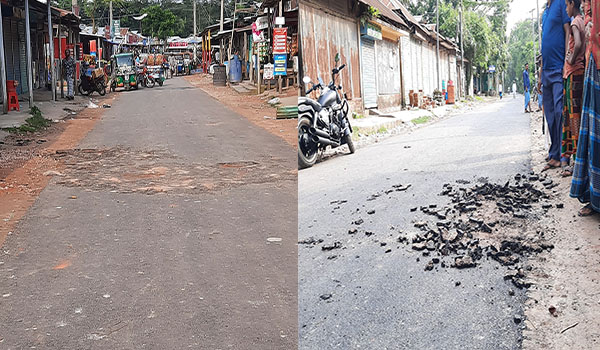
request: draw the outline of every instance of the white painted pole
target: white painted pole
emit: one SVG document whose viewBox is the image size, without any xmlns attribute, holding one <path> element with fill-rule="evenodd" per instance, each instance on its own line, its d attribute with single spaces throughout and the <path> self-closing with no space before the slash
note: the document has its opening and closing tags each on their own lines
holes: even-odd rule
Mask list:
<svg viewBox="0 0 600 350">
<path fill-rule="evenodd" d="M 54 53 L 53 30 L 51 12 L 51 2 L 47 0 L 47 11 L 48 21 L 49 53 L 51 81 L 52 100 L 55 101 L 57 100 L 56 95 L 56 75 L 55 68 Z"/>
<path fill-rule="evenodd" d="M 0 68 L 1 84 L 3 107 L 3 112 L 5 115 L 8 111 L 7 83 L 7 79 L 5 65 L 5 60 L 3 27 L 3 19 L 0 14 Z"/>
<path fill-rule="evenodd" d="M 31 44 L 30 23 L 29 0 L 25 0 L 25 14 L 26 46 L 27 66 L 27 70 L 29 93 L 29 108 L 33 107 L 33 83 L 32 60 Z"/>
</svg>

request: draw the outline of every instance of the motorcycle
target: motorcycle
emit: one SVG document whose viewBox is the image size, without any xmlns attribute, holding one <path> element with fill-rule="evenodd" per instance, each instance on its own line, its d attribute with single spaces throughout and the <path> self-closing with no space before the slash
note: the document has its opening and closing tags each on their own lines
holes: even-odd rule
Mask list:
<svg viewBox="0 0 600 350">
<path fill-rule="evenodd" d="M 103 97 L 106 93 L 106 87 L 104 74 L 97 73 L 95 71 L 89 75 L 87 73 L 87 69 L 82 69 L 81 80 L 78 86 L 78 90 L 81 96 L 82 94 L 87 96 L 96 91 Z"/>
<path fill-rule="evenodd" d="M 347 96 L 343 91 L 341 85 L 336 85 L 336 77 L 346 65 L 341 66 L 333 69 L 331 82 L 326 87 L 320 77 L 315 85 L 308 76 L 303 78 L 304 84 L 314 84 L 305 94 L 309 95 L 312 91 L 321 91 L 317 101 L 308 97 L 298 97 L 298 163 L 300 168 L 310 167 L 316 163 L 319 151 L 329 146 L 336 148 L 342 145 L 347 144 L 351 154 L 356 151 L 352 139 L 352 128 L 348 119 L 349 107 Z M 340 56 L 336 55 L 335 63 L 337 64 Z"/>
<path fill-rule="evenodd" d="M 144 87 L 153 88 L 155 85 L 156 81 L 148 71 L 149 70 L 145 67 L 138 69 L 138 82 L 140 82 Z"/>
</svg>

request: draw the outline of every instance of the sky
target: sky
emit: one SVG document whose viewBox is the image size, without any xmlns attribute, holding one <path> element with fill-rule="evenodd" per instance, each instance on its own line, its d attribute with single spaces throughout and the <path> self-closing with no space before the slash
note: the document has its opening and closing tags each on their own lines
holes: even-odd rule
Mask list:
<svg viewBox="0 0 600 350">
<path fill-rule="evenodd" d="M 531 18 L 532 14 L 529 12 L 533 9 L 536 9 L 534 12 L 534 18 L 537 14 L 536 3 L 539 2 L 540 14 L 547 0 L 513 0 L 510 5 L 510 9 L 509 13 L 507 17 L 507 35 L 509 35 L 512 29 L 516 23 L 527 18 Z"/>
</svg>

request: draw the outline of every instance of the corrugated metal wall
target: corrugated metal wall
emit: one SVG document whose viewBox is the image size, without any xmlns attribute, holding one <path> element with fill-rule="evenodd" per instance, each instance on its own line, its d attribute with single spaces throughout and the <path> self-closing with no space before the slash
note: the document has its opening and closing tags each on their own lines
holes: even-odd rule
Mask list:
<svg viewBox="0 0 600 350">
<path fill-rule="evenodd" d="M 401 93 L 400 68 L 399 46 L 397 42 L 390 41 L 384 39 L 376 42 L 377 67 L 378 83 L 378 94 L 384 95 Z"/>
<path fill-rule="evenodd" d="M 404 87 L 405 101 L 409 100 L 409 95 L 410 90 L 417 92 L 422 89 L 425 95 L 432 95 L 434 90 L 437 89 L 437 73 L 436 54 L 437 48 L 435 43 L 424 42 L 412 36 L 410 38 L 404 37 L 401 40 L 402 70 L 402 74 L 404 81 Z M 456 54 L 444 48 L 440 47 L 440 79 L 445 80 L 447 85 L 448 80 L 453 80 L 456 86 L 457 76 L 456 61 Z"/>
<path fill-rule="evenodd" d="M 300 27 L 302 42 L 304 74 L 310 76 L 314 81 L 319 75 L 327 84 L 331 78 L 331 70 L 334 66 L 335 54 L 340 53 L 340 65 L 344 63 L 348 66 L 341 72 L 341 82 L 349 98 L 361 98 L 359 56 L 358 27 L 356 19 L 349 19 L 327 13 L 308 4 L 301 2 L 299 6 L 301 23 Z"/>
</svg>

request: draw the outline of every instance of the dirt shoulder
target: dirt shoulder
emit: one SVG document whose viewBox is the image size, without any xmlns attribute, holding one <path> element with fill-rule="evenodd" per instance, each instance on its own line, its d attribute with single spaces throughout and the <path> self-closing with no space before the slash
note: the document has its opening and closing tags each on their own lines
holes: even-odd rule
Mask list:
<svg viewBox="0 0 600 350">
<path fill-rule="evenodd" d="M 256 125 L 281 138 L 286 141 L 289 145 L 295 148 L 297 143 L 297 119 L 275 119 L 276 113 L 276 108 L 272 107 L 267 103 L 274 95 L 268 92 L 258 95 L 246 95 L 240 94 L 229 87 L 218 86 L 214 86 L 212 82 L 212 76 L 201 74 L 187 76 L 186 80 L 196 87 L 202 90 L 225 105 L 230 109 L 243 116 Z M 289 89 L 280 97 L 297 96 L 297 90 L 295 89 Z"/>
<path fill-rule="evenodd" d="M 38 132 L 20 135 L 12 134 L 6 137 L 0 145 L 0 219 L 0 246 L 2 246 L 7 236 L 13 233 L 15 226 L 28 210 L 53 176 L 62 176 L 61 171 L 64 167 L 64 162 L 55 156 L 57 151 L 75 149 L 79 143 L 93 128 L 97 120 L 101 118 L 103 111 L 102 107 L 94 109 L 86 109 L 77 114 L 54 123 L 50 127 Z M 109 97 L 103 98 L 101 102 L 111 104 L 118 95 L 112 93 Z M 45 118 L 54 119 L 52 115 L 44 115 Z"/>
<path fill-rule="evenodd" d="M 548 175 L 559 185 L 555 188 L 556 202 L 564 205 L 564 210 L 551 212 L 547 220 L 546 238 L 555 246 L 552 251 L 539 256 L 531 262 L 534 268 L 529 277 L 533 285 L 528 291 L 528 299 L 525 310 L 527 328 L 524 331 L 523 349 L 600 349 L 600 276 L 600 215 L 584 218 L 578 217 L 577 212 L 582 206 L 578 200 L 569 197 L 570 178 L 561 178 L 558 170 L 549 170 Z M 546 151 L 544 137 L 541 132 L 542 118 L 541 113 L 535 113 L 531 115 L 532 128 L 532 162 L 535 171 L 540 171 L 543 167 Z"/>
</svg>

